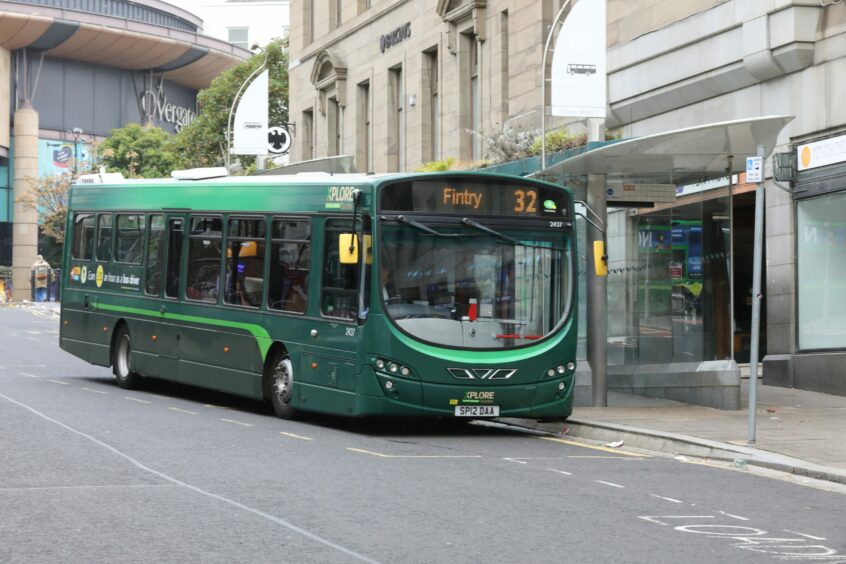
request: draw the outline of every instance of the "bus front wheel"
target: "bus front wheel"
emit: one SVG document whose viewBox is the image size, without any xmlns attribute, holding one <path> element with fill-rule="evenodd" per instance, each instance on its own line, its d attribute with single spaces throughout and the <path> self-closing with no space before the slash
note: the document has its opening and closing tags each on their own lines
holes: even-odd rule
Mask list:
<svg viewBox="0 0 846 564">
<path fill-rule="evenodd" d="M 127 327 L 122 325 L 118 330 L 114 340 L 112 355 L 113 374 L 114 374 L 119 387 L 126 389 L 133 389 L 140 386 L 141 376 L 131 370 L 131 339 Z"/>
<path fill-rule="evenodd" d="M 293 419 L 297 413 L 296 409 L 290 405 L 291 400 L 293 396 L 294 378 L 293 365 L 289 357 L 280 351 L 277 351 L 270 366 L 270 396 L 274 411 L 277 417 L 284 419 Z"/>
</svg>

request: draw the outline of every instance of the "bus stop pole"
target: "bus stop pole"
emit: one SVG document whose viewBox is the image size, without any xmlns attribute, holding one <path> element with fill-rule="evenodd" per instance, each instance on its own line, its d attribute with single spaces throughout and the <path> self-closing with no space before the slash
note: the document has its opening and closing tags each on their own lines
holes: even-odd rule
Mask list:
<svg viewBox="0 0 846 564">
<path fill-rule="evenodd" d="M 587 202 L 603 230 L 602 232 L 588 222 L 586 229 L 586 252 L 587 328 L 587 358 L 591 371 L 592 405 L 596 407 L 607 407 L 607 276 L 597 272 L 595 252 L 597 248 L 594 242 L 604 242 L 604 232 L 607 221 L 606 204 L 606 175 L 589 174 L 587 185 Z"/>
<path fill-rule="evenodd" d="M 748 436 L 748 443 L 756 443 L 757 378 L 758 370 L 760 330 L 761 284 L 763 246 L 764 208 L 765 193 L 764 188 L 764 167 L 762 162 L 761 171 L 761 177 L 756 188 L 754 234 L 753 271 L 751 337 L 748 412 L 749 421 Z M 757 146 L 757 156 L 764 160 L 766 150 L 762 144 Z"/>
</svg>

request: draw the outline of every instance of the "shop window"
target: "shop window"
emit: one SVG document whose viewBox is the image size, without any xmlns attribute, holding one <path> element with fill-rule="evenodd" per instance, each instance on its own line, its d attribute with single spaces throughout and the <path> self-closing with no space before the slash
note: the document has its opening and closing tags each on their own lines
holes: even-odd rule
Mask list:
<svg viewBox="0 0 846 564">
<path fill-rule="evenodd" d="M 846 348 L 846 274 L 846 192 L 842 192 L 797 202 L 798 342 L 800 349 L 821 349 Z"/>
</svg>

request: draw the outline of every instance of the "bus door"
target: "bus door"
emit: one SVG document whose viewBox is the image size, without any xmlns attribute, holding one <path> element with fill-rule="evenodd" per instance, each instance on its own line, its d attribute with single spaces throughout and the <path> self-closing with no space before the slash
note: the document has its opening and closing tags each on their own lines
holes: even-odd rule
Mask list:
<svg viewBox="0 0 846 564">
<path fill-rule="evenodd" d="M 184 284 L 182 268 L 185 242 L 184 238 L 187 222 L 187 216 L 180 214 L 168 214 L 166 218 L 164 242 L 164 257 L 162 275 L 162 293 L 163 297 L 160 303 L 160 344 L 158 349 L 160 358 L 160 376 L 169 379 L 179 379 L 179 348 L 182 335 L 182 328 L 180 322 L 174 319 L 173 314 L 178 313 L 180 293 Z"/>
<path fill-rule="evenodd" d="M 323 228 L 316 224 L 313 234 L 323 234 L 324 242 L 315 246 L 323 250 L 318 254 L 320 267 L 318 285 L 312 291 L 318 298 L 315 315 L 310 320 L 310 338 L 303 347 L 301 374 L 300 401 L 303 407 L 331 404 L 333 411 L 351 411 L 354 407 L 357 373 L 357 348 L 361 337 L 360 314 L 360 287 L 365 278 L 362 274 L 363 261 L 353 264 L 341 264 L 339 234 L 351 232 L 352 222 L 348 219 L 329 219 L 315 218 L 316 222 L 325 221 Z M 361 224 L 357 233 L 361 235 Z"/>
</svg>

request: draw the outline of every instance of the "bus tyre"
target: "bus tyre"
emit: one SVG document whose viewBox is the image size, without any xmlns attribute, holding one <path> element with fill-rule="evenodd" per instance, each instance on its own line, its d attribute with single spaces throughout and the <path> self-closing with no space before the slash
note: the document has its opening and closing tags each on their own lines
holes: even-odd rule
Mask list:
<svg viewBox="0 0 846 564">
<path fill-rule="evenodd" d="M 141 376 L 131 370 L 131 341 L 129 332 L 126 326 L 121 326 L 118 330 L 115 336 L 112 354 L 112 358 L 113 374 L 115 375 L 118 386 L 125 389 L 131 389 L 138 388 L 141 382 Z"/>
<path fill-rule="evenodd" d="M 269 384 L 270 398 L 275 413 L 279 418 L 286 419 L 294 419 L 297 413 L 296 409 L 290 405 L 291 400 L 293 396 L 294 378 L 293 366 L 289 357 L 280 351 L 277 351 L 274 356 L 270 365 Z"/>
</svg>

